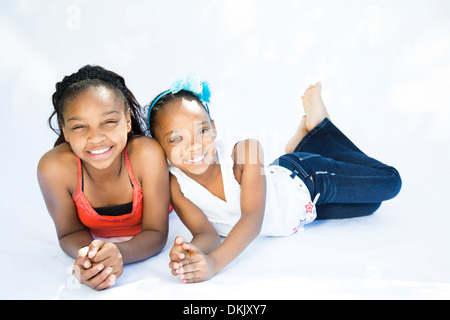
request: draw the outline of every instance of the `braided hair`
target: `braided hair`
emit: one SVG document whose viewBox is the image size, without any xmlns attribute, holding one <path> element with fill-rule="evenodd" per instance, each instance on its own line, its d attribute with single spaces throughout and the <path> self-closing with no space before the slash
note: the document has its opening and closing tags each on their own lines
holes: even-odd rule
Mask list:
<svg viewBox="0 0 450 320">
<path fill-rule="evenodd" d="M 50 128 L 59 136 L 54 145 L 55 147 L 65 142 L 65 138 L 63 132 L 62 127 L 64 123 L 63 114 L 65 110 L 66 102 L 74 98 L 80 93 L 91 87 L 105 87 L 114 91 L 116 95 L 122 99 L 125 107 L 125 111 L 130 110 L 131 122 L 131 130 L 130 134 L 140 135 L 144 135 L 144 131 L 142 128 L 143 118 L 141 112 L 141 107 L 132 93 L 126 86 L 123 77 L 111 71 L 105 69 L 99 66 L 87 65 L 77 70 L 79 71 L 63 78 L 61 82 L 56 83 L 56 90 L 52 96 L 52 101 L 54 110 L 48 121 Z M 52 124 L 52 120 L 55 115 L 57 116 L 58 128 L 54 128 Z"/>
</svg>

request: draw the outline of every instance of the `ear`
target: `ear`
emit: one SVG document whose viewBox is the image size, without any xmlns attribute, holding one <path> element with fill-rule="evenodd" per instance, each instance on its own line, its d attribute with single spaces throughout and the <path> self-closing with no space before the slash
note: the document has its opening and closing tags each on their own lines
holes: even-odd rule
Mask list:
<svg viewBox="0 0 450 320">
<path fill-rule="evenodd" d="M 215 139 L 217 135 L 217 131 L 214 120 L 211 120 L 212 127 L 214 135 L 214 137 Z"/>
<path fill-rule="evenodd" d="M 66 127 L 62 124 L 59 126 L 61 126 L 63 134 L 64 134 L 64 139 L 65 137 L 66 142 L 70 142 L 69 141 L 67 137 L 67 134 L 65 128 Z"/>
<path fill-rule="evenodd" d="M 131 121 L 131 112 L 129 108 L 126 112 L 125 116 L 126 116 L 127 129 L 127 133 L 130 133 L 132 128 Z"/>
</svg>

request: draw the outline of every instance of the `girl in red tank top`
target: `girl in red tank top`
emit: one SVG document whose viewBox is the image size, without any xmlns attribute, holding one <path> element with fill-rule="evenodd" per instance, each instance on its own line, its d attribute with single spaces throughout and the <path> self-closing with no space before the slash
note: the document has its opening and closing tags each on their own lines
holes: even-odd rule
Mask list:
<svg viewBox="0 0 450 320">
<path fill-rule="evenodd" d="M 98 290 L 110 287 L 123 271 L 123 264 L 139 261 L 155 255 L 163 249 L 167 239 L 168 228 L 169 188 L 169 176 L 166 158 L 162 149 L 156 141 L 145 136 L 142 127 L 141 108 L 131 92 L 126 86 L 123 78 L 115 73 L 97 66 L 88 66 L 56 83 L 56 90 L 52 98 L 54 109 L 48 123 L 56 114 L 58 128 L 53 130 L 59 134 L 55 147 L 42 157 L 38 166 L 38 178 L 43 196 L 50 214 L 54 221 L 60 245 L 64 252 L 75 259 L 74 274 L 80 282 Z M 118 238 L 123 242 L 115 242 Z"/>
<path fill-rule="evenodd" d="M 78 184 L 77 191 L 73 199 L 77 208 L 78 217 L 83 224 L 89 228 L 92 235 L 97 238 L 120 237 L 127 237 L 134 236 L 141 232 L 142 222 L 142 189 L 134 177 L 128 155 L 126 146 L 123 153 L 128 174 L 133 187 L 133 191 L 132 212 L 123 212 L 119 215 L 100 215 L 91 205 L 87 199 L 82 189 L 83 183 L 83 173 L 81 160 L 77 157 Z"/>
</svg>

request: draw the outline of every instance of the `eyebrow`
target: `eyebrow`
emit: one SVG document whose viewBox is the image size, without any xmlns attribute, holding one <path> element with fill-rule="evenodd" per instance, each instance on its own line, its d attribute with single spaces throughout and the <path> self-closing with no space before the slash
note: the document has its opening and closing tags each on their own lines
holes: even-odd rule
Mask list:
<svg viewBox="0 0 450 320">
<path fill-rule="evenodd" d="M 178 130 L 180 129 L 176 129 L 172 131 L 171 131 L 164 135 L 164 138 L 169 137 L 167 136 L 171 135 Z"/>
<path fill-rule="evenodd" d="M 82 121 L 83 119 L 84 118 L 76 117 L 72 117 L 68 119 L 67 122 L 74 121 Z"/>
<path fill-rule="evenodd" d="M 67 122 L 72 121 L 82 121 L 86 119 L 79 117 L 72 117 L 68 119 Z M 106 112 L 101 116 L 105 116 L 115 113 L 119 113 L 120 115 L 120 112 L 115 110 L 111 110 L 111 111 Z"/>
</svg>

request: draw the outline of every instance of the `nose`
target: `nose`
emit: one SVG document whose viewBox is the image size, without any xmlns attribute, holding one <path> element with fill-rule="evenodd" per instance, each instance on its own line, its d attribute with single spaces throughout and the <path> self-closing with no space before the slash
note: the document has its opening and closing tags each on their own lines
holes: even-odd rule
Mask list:
<svg viewBox="0 0 450 320">
<path fill-rule="evenodd" d="M 202 137 L 201 135 L 193 135 L 193 139 L 191 139 L 191 142 L 190 147 L 192 152 L 201 150 L 203 148 L 203 144 Z"/>
<path fill-rule="evenodd" d="M 182 153 L 184 158 L 194 158 L 200 156 L 203 152 L 203 147 L 201 139 L 196 139 L 194 138 L 189 141 L 184 141 L 186 142 L 184 145 Z"/>
<path fill-rule="evenodd" d="M 105 138 L 105 136 L 101 129 L 94 128 L 90 128 L 88 134 L 88 142 L 93 144 L 98 143 L 104 140 Z"/>
<path fill-rule="evenodd" d="M 186 149 L 185 150 L 186 153 L 191 155 L 192 156 L 198 155 L 202 153 L 203 147 L 201 141 L 193 141 L 189 144 L 188 144 Z"/>
</svg>

